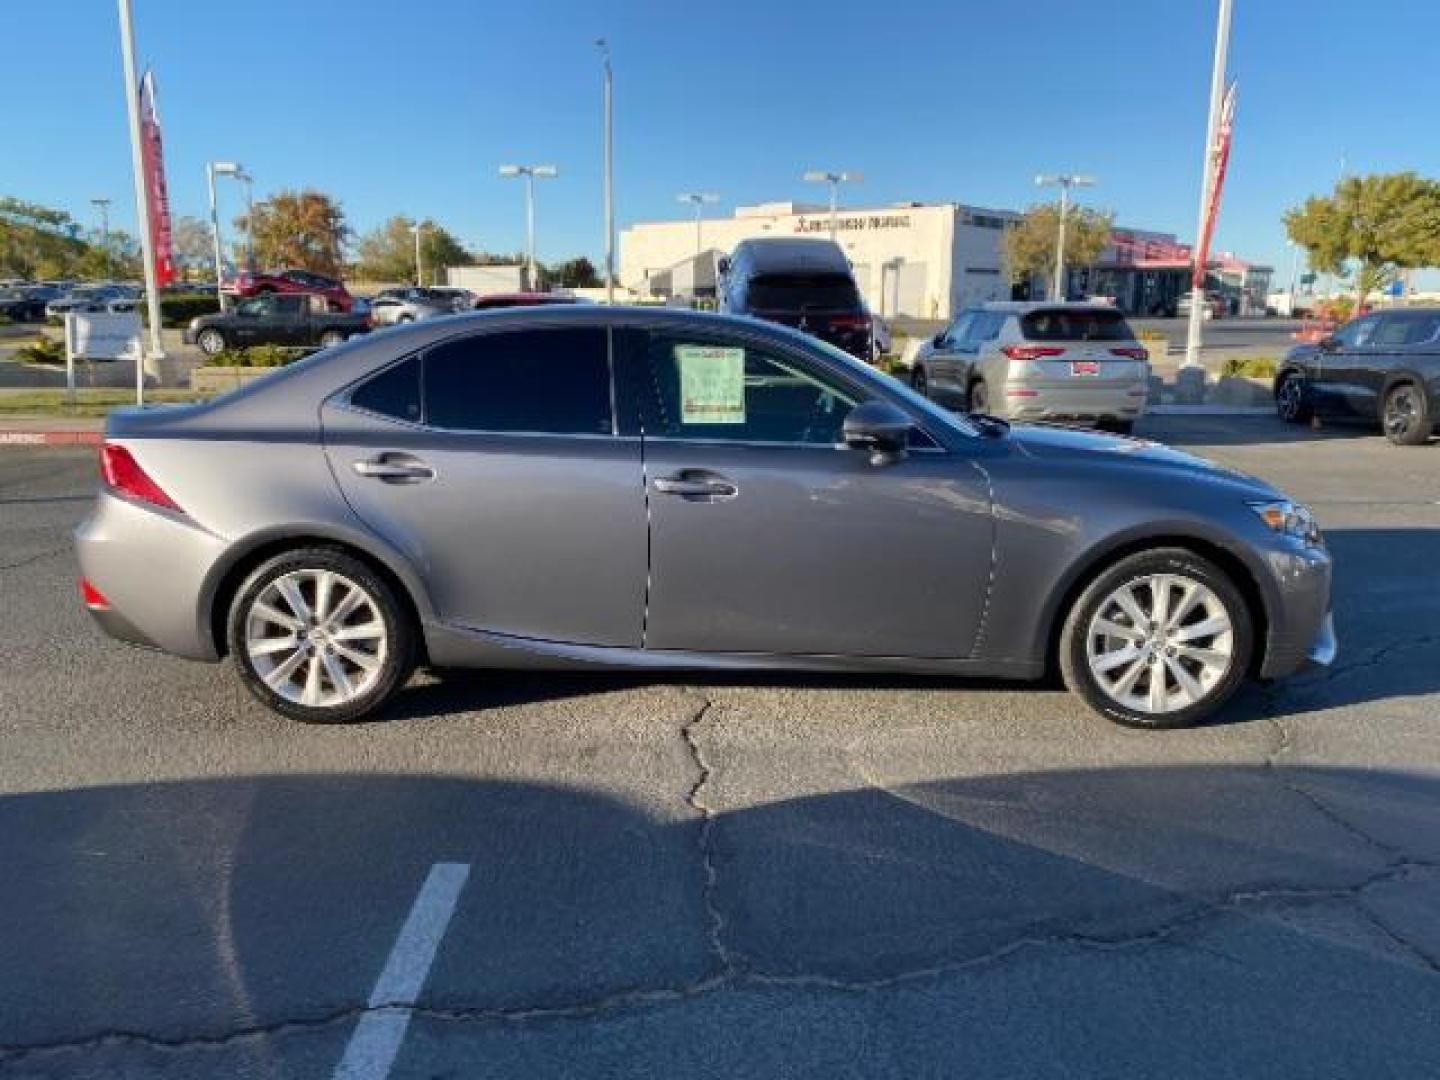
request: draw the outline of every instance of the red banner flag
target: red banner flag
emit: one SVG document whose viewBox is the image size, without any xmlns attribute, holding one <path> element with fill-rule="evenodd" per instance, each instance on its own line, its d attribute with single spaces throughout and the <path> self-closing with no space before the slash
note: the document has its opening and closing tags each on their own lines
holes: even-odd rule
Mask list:
<svg viewBox="0 0 1440 1080">
<path fill-rule="evenodd" d="M 1232 140 L 1236 90 L 1236 85 L 1233 81 L 1229 86 L 1222 102 L 1220 120 L 1216 133 L 1215 144 L 1211 149 L 1211 170 L 1207 204 L 1201 234 L 1195 247 L 1192 280 L 1194 290 L 1203 290 L 1209 253 L 1225 179 Z"/>
<path fill-rule="evenodd" d="M 148 196 L 147 210 L 154 254 L 157 284 L 162 287 L 172 284 L 177 277 L 174 261 L 170 216 L 164 168 L 161 132 L 156 107 L 153 73 L 147 70 L 141 80 L 140 96 L 141 149 Z"/>
</svg>

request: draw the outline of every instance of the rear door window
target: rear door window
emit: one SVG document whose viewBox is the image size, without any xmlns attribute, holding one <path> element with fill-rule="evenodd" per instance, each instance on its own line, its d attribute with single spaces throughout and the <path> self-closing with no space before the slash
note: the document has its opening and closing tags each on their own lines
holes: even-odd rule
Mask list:
<svg viewBox="0 0 1440 1080">
<path fill-rule="evenodd" d="M 750 280 L 748 290 L 748 304 L 753 309 L 791 311 L 814 310 L 858 310 L 860 306 L 859 293 L 853 281 L 848 275 L 833 273 L 802 273 L 758 276 Z"/>
<path fill-rule="evenodd" d="M 440 428 L 471 431 L 588 435 L 609 434 L 613 432 L 608 337 L 603 327 L 522 330 L 471 336 L 435 346 L 425 354 L 423 377 L 425 424 Z"/>
<path fill-rule="evenodd" d="M 1024 339 L 1036 341 L 1134 341 L 1133 332 L 1124 318 L 1118 311 L 1079 310 L 1057 308 L 1037 310 L 1027 313 L 1019 320 Z"/>
</svg>

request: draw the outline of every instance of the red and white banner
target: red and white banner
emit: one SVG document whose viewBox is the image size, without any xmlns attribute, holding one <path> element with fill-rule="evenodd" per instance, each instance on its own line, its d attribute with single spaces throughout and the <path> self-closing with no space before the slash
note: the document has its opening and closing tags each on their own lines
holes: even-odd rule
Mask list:
<svg viewBox="0 0 1440 1080">
<path fill-rule="evenodd" d="M 1214 145 L 1211 149 L 1211 161 L 1207 204 L 1200 235 L 1195 250 L 1191 285 L 1197 290 L 1204 290 L 1208 257 L 1226 175 L 1232 140 L 1236 92 L 1236 85 L 1233 81 L 1228 87 L 1222 102 L 1220 117 Z"/>
<path fill-rule="evenodd" d="M 140 82 L 140 116 L 142 161 L 146 180 L 147 210 L 153 247 L 157 282 L 160 288 L 171 284 L 177 279 L 173 250 L 171 224 L 164 167 L 161 131 L 157 113 L 153 73 L 147 69 Z"/>
</svg>

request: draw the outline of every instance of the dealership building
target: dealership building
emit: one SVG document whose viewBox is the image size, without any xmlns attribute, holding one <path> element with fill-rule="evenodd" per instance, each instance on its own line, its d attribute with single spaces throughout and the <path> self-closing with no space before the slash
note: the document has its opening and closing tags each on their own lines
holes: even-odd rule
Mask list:
<svg viewBox="0 0 1440 1080">
<path fill-rule="evenodd" d="M 850 259 L 857 282 L 871 310 L 883 316 L 949 320 L 966 307 L 992 300 L 1045 296 L 1047 274 L 1012 288 L 1003 260 L 1003 229 L 1020 218 L 1019 213 L 952 203 L 905 203 L 883 208 L 840 210 L 835 219 L 835 238 Z M 717 262 L 742 240 L 767 237 L 829 237 L 831 226 L 829 210 L 817 205 L 778 202 L 738 207 L 732 217 L 636 223 L 621 231 L 619 246 L 619 284 L 644 300 L 707 299 L 716 296 Z M 1189 291 L 1191 248 L 1172 234 L 1117 227 L 1106 250 L 1093 265 L 1069 268 L 1068 295 L 1105 298 L 1130 315 L 1174 315 L 1180 297 Z M 1207 288 L 1222 298 L 1232 313 L 1249 314 L 1263 310 L 1272 270 L 1225 253 L 1210 260 Z"/>
<path fill-rule="evenodd" d="M 835 238 L 850 259 L 858 285 L 871 309 L 881 315 L 946 320 L 967 306 L 1012 295 L 1002 263 L 1001 239 L 1005 226 L 1019 217 L 1016 213 L 962 205 L 906 203 L 882 208 L 840 210 L 835 220 Z M 682 220 L 633 224 L 621 232 L 619 248 L 619 283 L 644 298 L 714 297 L 716 260 L 745 239 L 769 237 L 829 237 L 831 224 L 827 208 L 787 201 L 737 208 L 732 217 L 700 220 Z"/>
</svg>

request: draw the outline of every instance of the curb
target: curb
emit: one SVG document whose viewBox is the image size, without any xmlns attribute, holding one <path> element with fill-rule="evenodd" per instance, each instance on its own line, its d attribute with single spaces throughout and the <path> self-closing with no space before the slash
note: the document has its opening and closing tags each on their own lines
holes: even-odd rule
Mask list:
<svg viewBox="0 0 1440 1080">
<path fill-rule="evenodd" d="M 98 431 L 16 431 L 0 430 L 0 446 L 44 446 L 67 445 L 99 445 L 104 439 L 103 433 Z"/>
<path fill-rule="evenodd" d="M 1274 406 L 1200 405 L 1163 404 L 1147 408 L 1144 415 L 1203 416 L 1275 416 Z"/>
</svg>

